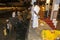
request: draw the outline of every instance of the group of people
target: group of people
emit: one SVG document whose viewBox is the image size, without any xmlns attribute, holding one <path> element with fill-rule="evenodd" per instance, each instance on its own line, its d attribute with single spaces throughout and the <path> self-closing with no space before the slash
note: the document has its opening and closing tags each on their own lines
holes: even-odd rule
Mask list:
<svg viewBox="0 0 60 40">
<path fill-rule="evenodd" d="M 30 20 L 32 20 L 32 26 L 33 28 L 37 28 L 38 26 L 38 18 L 40 18 L 40 16 L 38 14 L 40 10 L 40 8 L 37 2 L 33 2 L 35 3 L 27 9 L 24 9 L 26 10 L 19 12 L 21 11 L 13 11 L 12 16 L 12 17 L 5 21 L 8 22 L 6 24 L 7 28 L 6 26 L 7 32 L 8 34 L 12 32 L 13 31 L 17 32 L 16 33 L 16 40 L 25 40 L 26 37 L 27 39 L 27 35 L 29 34 L 27 34 L 29 27 Z"/>
<path fill-rule="evenodd" d="M 17 11 L 13 11 L 12 16 L 13 17 L 8 18 L 6 21 L 6 26 L 7 32 L 8 34 L 12 34 L 12 33 L 16 32 L 16 40 L 19 40 L 17 39 L 21 40 L 25 40 L 25 38 L 27 38 L 28 29 L 29 29 L 30 17 L 30 11 L 26 9 L 25 10 L 20 12 L 20 11 L 15 12 Z"/>
</svg>

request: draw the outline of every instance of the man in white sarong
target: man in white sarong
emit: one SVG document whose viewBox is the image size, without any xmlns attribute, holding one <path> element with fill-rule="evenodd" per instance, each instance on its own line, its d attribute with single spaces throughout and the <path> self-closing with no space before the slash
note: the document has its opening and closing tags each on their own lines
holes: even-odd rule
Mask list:
<svg viewBox="0 0 60 40">
<path fill-rule="evenodd" d="M 40 8 L 36 3 L 35 1 L 33 8 L 31 9 L 33 9 L 32 12 L 33 10 L 32 15 L 32 19 L 33 21 L 32 26 L 33 28 L 37 28 L 38 26 L 38 16 L 39 18 L 38 14 L 40 10 Z"/>
</svg>

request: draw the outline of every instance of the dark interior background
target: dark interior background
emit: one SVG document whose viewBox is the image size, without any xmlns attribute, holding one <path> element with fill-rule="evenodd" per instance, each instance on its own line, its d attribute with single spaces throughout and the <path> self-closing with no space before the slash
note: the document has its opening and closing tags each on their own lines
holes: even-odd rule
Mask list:
<svg viewBox="0 0 60 40">
<path fill-rule="evenodd" d="M 11 2 L 19 2 L 19 0 L 0 0 L 0 3 L 4 3 Z"/>
</svg>

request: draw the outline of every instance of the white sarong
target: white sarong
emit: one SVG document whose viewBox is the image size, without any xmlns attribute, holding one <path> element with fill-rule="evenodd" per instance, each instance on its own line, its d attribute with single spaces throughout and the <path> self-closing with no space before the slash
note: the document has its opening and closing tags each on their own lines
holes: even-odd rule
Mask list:
<svg viewBox="0 0 60 40">
<path fill-rule="evenodd" d="M 36 11 L 37 15 L 40 9 L 39 6 L 36 5 L 33 9 L 32 7 L 33 11 L 32 9 L 32 18 L 33 22 L 32 23 L 32 27 L 34 28 L 38 27 L 38 17 L 35 13 Z M 35 12 L 34 13 L 34 11 L 35 11 Z"/>
</svg>

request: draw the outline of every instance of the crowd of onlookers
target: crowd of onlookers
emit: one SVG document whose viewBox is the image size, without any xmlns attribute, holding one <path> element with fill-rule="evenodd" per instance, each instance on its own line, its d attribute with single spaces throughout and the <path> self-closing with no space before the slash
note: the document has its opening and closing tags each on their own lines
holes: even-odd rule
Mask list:
<svg viewBox="0 0 60 40">
<path fill-rule="evenodd" d="M 6 22 L 5 24 L 2 24 L 3 27 L 3 30 L 6 30 L 4 32 L 5 33 L 5 36 L 12 35 L 12 33 L 16 32 L 16 40 L 25 40 L 25 38 L 27 38 L 27 35 L 28 35 L 29 24 L 32 16 L 31 16 L 31 9 L 33 5 L 30 5 L 29 1 L 28 3 L 26 3 L 24 5 L 25 6 L 25 9 L 23 11 L 20 11 L 15 8 L 15 10 L 13 10 L 12 17 L 8 17 L 8 19 L 6 19 L 5 23 Z M 36 17 L 33 18 L 37 18 L 37 20 L 39 19 L 37 18 L 38 16 L 37 16 L 38 15 L 38 12 L 39 10 L 38 9 L 40 8 L 37 6 L 36 2 L 34 3 L 35 4 L 34 6 L 36 9 L 34 10 L 36 12 L 34 13 Z M 34 22 L 38 22 L 38 21 L 35 21 L 33 20 Z M 35 6 L 36 5 L 36 7 Z M 37 7 L 37 8 L 36 7 Z M 37 9 L 37 10 L 36 9 Z M 36 13 L 36 14 L 35 13 Z M 37 14 L 37 15 L 36 15 Z M 34 16 L 34 15 L 33 15 Z M 34 23 L 33 23 L 34 24 Z M 38 25 L 38 24 L 37 24 Z M 3 25 L 4 25 L 4 26 Z M 35 26 L 35 25 L 34 26 Z"/>
<path fill-rule="evenodd" d="M 21 40 L 25 40 L 25 37 L 27 37 L 27 33 L 29 28 L 30 19 L 31 17 L 30 12 L 31 11 L 26 9 L 22 11 L 14 10 L 12 14 L 12 17 L 8 17 L 8 20 L 7 18 L 4 24 L 3 21 L 0 25 L 0 28 L 2 25 L 2 28 L 0 30 L 2 29 L 3 33 L 5 36 L 11 35 L 15 33 L 16 31 L 16 40 L 21 39 Z M 3 30 L 4 30 L 5 31 L 3 31 Z"/>
</svg>

